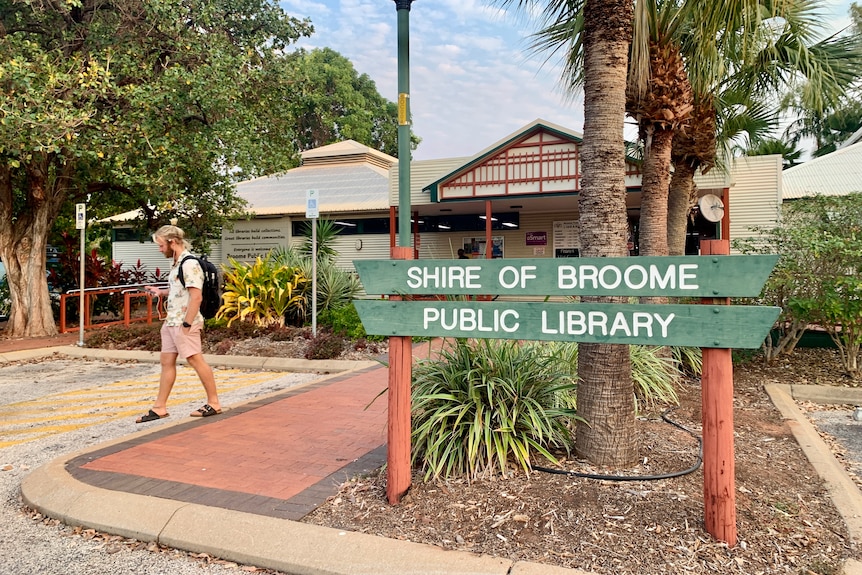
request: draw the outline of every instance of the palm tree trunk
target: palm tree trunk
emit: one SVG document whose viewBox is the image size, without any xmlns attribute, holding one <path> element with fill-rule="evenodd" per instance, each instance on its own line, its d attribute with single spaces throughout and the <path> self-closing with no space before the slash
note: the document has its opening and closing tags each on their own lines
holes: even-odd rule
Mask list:
<svg viewBox="0 0 862 575">
<path fill-rule="evenodd" d="M 652 133 L 651 142 L 646 149 L 643 168 L 639 238 L 639 250 L 641 255 L 650 256 L 668 256 L 668 238 L 667 234 L 668 218 L 668 191 L 670 183 L 670 173 L 673 132 L 671 128 L 656 128 Z"/>
<path fill-rule="evenodd" d="M 632 29 L 632 4 L 626 0 L 598 0 L 587 3 L 584 9 L 585 51 L 584 78 L 585 118 L 582 152 L 583 179 L 579 200 L 579 230 L 581 255 L 588 257 L 619 257 L 627 255 L 626 243 L 627 235 L 623 130 L 628 52 Z M 579 349 L 578 374 L 580 381 L 578 392 L 578 413 L 589 423 L 576 426 L 576 452 L 594 464 L 621 467 L 635 462 L 638 454 L 629 353 L 628 346 L 583 343 Z M 583 298 L 592 301 L 608 301 L 614 298 Z"/>
<path fill-rule="evenodd" d="M 688 220 L 688 216 L 691 209 L 691 193 L 694 186 L 693 181 L 696 169 L 686 159 L 680 159 L 674 162 L 674 170 L 671 180 L 668 197 L 667 232 L 668 254 L 673 256 L 678 255 L 685 255 L 685 248 Z"/>
</svg>

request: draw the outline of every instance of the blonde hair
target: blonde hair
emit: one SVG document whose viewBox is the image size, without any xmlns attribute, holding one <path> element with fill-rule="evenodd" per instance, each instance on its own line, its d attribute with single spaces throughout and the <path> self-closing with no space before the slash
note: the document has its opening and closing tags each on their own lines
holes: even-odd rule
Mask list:
<svg viewBox="0 0 862 575">
<path fill-rule="evenodd" d="M 166 242 L 172 241 L 183 244 L 184 249 L 191 250 L 191 245 L 185 238 L 184 231 L 178 227 L 173 225 L 163 225 L 152 236 L 154 242 L 160 239 Z"/>
</svg>

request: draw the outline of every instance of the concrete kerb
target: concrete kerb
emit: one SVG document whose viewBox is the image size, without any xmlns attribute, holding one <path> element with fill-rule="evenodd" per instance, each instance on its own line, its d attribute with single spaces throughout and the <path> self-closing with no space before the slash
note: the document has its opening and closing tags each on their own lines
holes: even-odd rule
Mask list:
<svg viewBox="0 0 862 575">
<path fill-rule="evenodd" d="M 548 575 L 589 575 L 588 572 L 442 549 L 429 545 L 390 539 L 269 517 L 140 495 L 109 491 L 77 482 L 64 470 L 68 459 L 85 454 L 87 450 L 58 458 L 32 472 L 21 485 L 24 502 L 46 515 L 57 518 L 70 525 L 78 525 L 145 541 L 154 541 L 166 546 L 195 553 L 206 553 L 231 561 L 277 570 L 295 575 Z"/>
<path fill-rule="evenodd" d="M 429 545 L 386 538 L 312 525 L 299 522 L 142 495 L 109 490 L 83 483 L 73 478 L 67 469 L 67 463 L 92 451 L 143 437 L 157 430 L 144 430 L 60 457 L 34 470 L 23 479 L 21 489 L 23 501 L 44 515 L 59 519 L 64 523 L 149 542 L 154 542 L 193 553 L 207 553 L 223 559 L 298 575 L 589 575 L 588 572 L 443 549 Z M 165 426 L 182 425 L 180 421 Z"/>
<path fill-rule="evenodd" d="M 823 386 L 803 386 L 783 384 L 766 384 L 765 389 L 773 403 L 780 412 L 807 458 L 824 482 L 832 500 L 847 526 L 851 540 L 857 546 L 862 544 L 862 494 L 843 466 L 834 456 L 815 428 L 795 403 L 796 399 L 828 404 L 857 404 L 856 395 L 862 400 L 862 390 L 838 388 Z M 850 559 L 845 563 L 843 573 L 847 575 L 862 575 L 862 562 Z"/>
<path fill-rule="evenodd" d="M 204 357 L 211 366 L 269 371 L 287 371 L 305 373 L 331 374 L 382 366 L 380 362 L 368 360 L 361 361 L 349 360 L 308 360 L 302 359 L 256 356 L 237 356 L 205 354 Z M 151 363 L 160 363 L 159 352 L 124 350 L 113 350 L 97 348 L 83 348 L 76 345 L 69 345 L 0 353 L 0 363 L 56 356 L 65 356 L 86 359 L 119 360 L 130 360 Z M 179 364 L 186 364 L 185 360 L 179 360 Z"/>
</svg>

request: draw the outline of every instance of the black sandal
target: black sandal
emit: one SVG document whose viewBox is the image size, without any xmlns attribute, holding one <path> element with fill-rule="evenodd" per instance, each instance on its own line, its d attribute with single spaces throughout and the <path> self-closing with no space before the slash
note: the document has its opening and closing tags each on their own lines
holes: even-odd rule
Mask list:
<svg viewBox="0 0 862 575">
<path fill-rule="evenodd" d="M 217 415 L 222 413 L 221 409 L 216 410 L 208 404 L 206 404 L 189 415 L 192 417 L 209 417 Z"/>
<path fill-rule="evenodd" d="M 161 415 L 157 413 L 150 409 L 147 414 L 140 417 L 135 422 L 139 424 L 141 423 L 153 421 L 169 417 L 168 413 Z"/>
</svg>

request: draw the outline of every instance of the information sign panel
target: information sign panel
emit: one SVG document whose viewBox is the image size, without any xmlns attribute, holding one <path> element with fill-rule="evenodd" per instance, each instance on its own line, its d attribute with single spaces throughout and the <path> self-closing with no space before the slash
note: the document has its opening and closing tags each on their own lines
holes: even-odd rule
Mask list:
<svg viewBox="0 0 862 575">
<path fill-rule="evenodd" d="M 728 255 L 721 256 L 626 257 L 620 258 L 527 259 L 429 260 L 354 260 L 355 265 L 367 294 L 513 295 L 574 296 L 590 295 L 693 297 L 754 297 L 760 294 L 761 289 L 777 260 L 778 255 L 758 255 L 744 256 Z"/>
<path fill-rule="evenodd" d="M 366 332 L 375 335 L 395 336 L 418 335 L 436 337 L 480 338 L 610 343 L 753 349 L 760 346 L 780 312 L 780 308 L 761 306 L 608 304 L 516 302 L 355 300 L 355 305 Z"/>
</svg>

